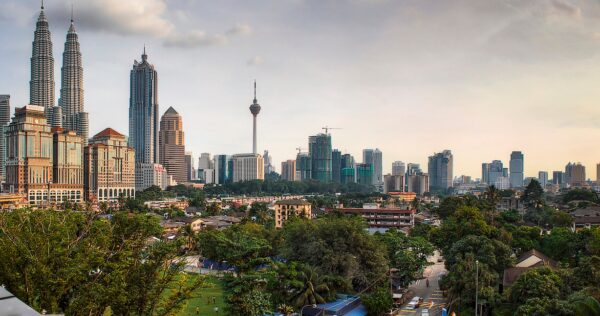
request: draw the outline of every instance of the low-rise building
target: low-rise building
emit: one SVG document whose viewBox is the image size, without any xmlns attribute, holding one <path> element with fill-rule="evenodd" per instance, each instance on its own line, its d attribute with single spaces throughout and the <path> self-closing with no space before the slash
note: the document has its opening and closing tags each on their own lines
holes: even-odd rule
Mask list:
<svg viewBox="0 0 600 316">
<path fill-rule="evenodd" d="M 552 269 L 557 268 L 557 263 L 553 260 L 549 258 L 538 250 L 533 249 L 524 253 L 518 258 L 514 267 L 508 268 L 504 270 L 503 279 L 502 285 L 504 289 L 511 286 L 522 274 L 531 269 L 541 267 L 548 267 Z"/>
<path fill-rule="evenodd" d="M 312 218 L 312 204 L 305 200 L 282 200 L 275 202 L 274 206 L 275 220 L 275 228 L 282 228 L 284 223 L 291 217 L 295 216 L 307 218 L 309 219 Z"/>
<path fill-rule="evenodd" d="M 172 198 L 173 199 L 168 199 L 156 201 L 148 201 L 144 202 L 144 205 L 150 209 L 157 210 L 165 209 L 173 207 L 177 208 L 181 210 L 185 210 L 189 207 L 189 203 L 186 199 L 182 199 Z"/>
<path fill-rule="evenodd" d="M 600 227 L 600 207 L 596 206 L 591 206 L 583 208 L 579 208 L 570 213 L 573 218 L 572 231 L 578 231 L 584 229 L 588 229 L 594 227 Z"/>
<path fill-rule="evenodd" d="M 152 186 L 157 186 L 164 190 L 169 186 L 176 185 L 176 183 L 173 179 L 168 173 L 166 169 L 161 164 L 153 163 L 136 163 L 135 180 L 135 187 L 137 191 L 141 191 L 146 189 Z"/>
<path fill-rule="evenodd" d="M 358 215 L 365 219 L 371 231 L 385 231 L 392 228 L 400 230 L 411 229 L 414 225 L 414 217 L 416 210 L 409 207 L 405 208 L 396 208 L 365 207 L 361 208 L 339 208 L 334 210 L 349 215 Z"/>
</svg>

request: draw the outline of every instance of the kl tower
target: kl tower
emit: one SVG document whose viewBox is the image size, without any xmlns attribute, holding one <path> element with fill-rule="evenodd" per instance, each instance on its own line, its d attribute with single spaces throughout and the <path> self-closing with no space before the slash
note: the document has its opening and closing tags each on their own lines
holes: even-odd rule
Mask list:
<svg viewBox="0 0 600 316">
<path fill-rule="evenodd" d="M 253 149 L 252 153 L 257 155 L 257 116 L 260 112 L 261 108 L 257 101 L 256 94 L 256 79 L 254 82 L 254 97 L 253 102 L 249 108 L 253 116 Z"/>
</svg>

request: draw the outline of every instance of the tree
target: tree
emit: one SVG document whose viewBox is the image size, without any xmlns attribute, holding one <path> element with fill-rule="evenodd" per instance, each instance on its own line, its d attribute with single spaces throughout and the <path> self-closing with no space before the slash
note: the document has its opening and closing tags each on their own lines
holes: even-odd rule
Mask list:
<svg viewBox="0 0 600 316">
<path fill-rule="evenodd" d="M 571 232 L 571 230 L 567 228 L 553 228 L 550 233 L 544 236 L 541 242 L 542 252 L 554 259 L 560 261 L 570 261 L 575 260 L 575 256 L 578 252 L 578 251 L 584 247 L 580 242 L 576 233 Z"/>
<path fill-rule="evenodd" d="M 549 315 L 558 316 L 575 316 L 571 306 L 567 302 L 556 299 L 540 298 L 531 298 L 526 302 L 518 307 L 515 313 L 515 316 L 545 316 Z"/>
<path fill-rule="evenodd" d="M 501 198 L 499 190 L 493 185 L 490 185 L 486 190 L 484 194 L 484 196 L 490 210 L 495 210 L 496 206 L 499 202 Z"/>
<path fill-rule="evenodd" d="M 266 291 L 266 281 L 264 276 L 260 274 L 254 274 L 252 275 L 244 275 L 237 278 L 229 275 L 225 277 L 225 300 L 227 304 L 226 310 L 228 315 L 237 315 L 260 316 L 264 315 L 272 311 L 271 304 L 271 295 Z"/>
<path fill-rule="evenodd" d="M 375 235 L 378 240 L 385 245 L 387 252 L 387 256 L 391 267 L 397 269 L 393 277 L 399 281 L 401 286 L 407 286 L 413 281 L 422 277 L 422 271 L 428 264 L 427 257 L 433 254 L 434 248 L 428 241 L 421 237 L 409 237 L 393 228 L 384 233 Z"/>
<path fill-rule="evenodd" d="M 321 303 L 325 303 L 327 298 L 329 297 L 330 289 L 325 277 L 319 275 L 315 268 L 303 265 L 300 270 L 295 289 L 292 289 L 293 293 L 290 301 L 297 307 Z"/>
<path fill-rule="evenodd" d="M 108 308 L 118 315 L 163 315 L 177 311 L 193 291 L 202 285 L 204 278 L 199 278 L 192 282 L 183 282 L 185 277 L 182 273 L 183 263 L 174 263 L 180 243 L 176 242 L 168 243 L 158 241 L 148 246 L 147 239 L 153 236 L 159 236 L 162 231 L 157 219 L 152 216 L 128 214 L 121 212 L 114 213 L 111 220 L 97 218 L 93 213 L 58 212 L 46 210 L 32 211 L 25 209 L 0 213 L 0 282 L 19 298 L 37 310 L 44 309 L 51 313 L 100 315 Z"/>
<path fill-rule="evenodd" d="M 565 193 L 562 198 L 562 203 L 566 204 L 572 201 L 588 201 L 596 204 L 600 201 L 596 192 L 583 188 L 573 188 Z"/>
<path fill-rule="evenodd" d="M 485 236 L 489 236 L 492 232 L 492 227 L 488 225 L 479 209 L 475 207 L 461 206 L 453 215 L 443 222 L 440 227 L 432 230 L 430 234 L 432 242 L 445 253 L 457 241 L 468 235 Z"/>
<path fill-rule="evenodd" d="M 203 256 L 212 260 L 219 262 L 225 261 L 229 264 L 234 266 L 240 274 L 246 273 L 262 264 L 269 263 L 272 248 L 268 240 L 264 238 L 265 233 L 263 227 L 252 222 L 241 225 L 235 225 L 223 230 L 209 230 L 201 232 L 198 237 L 198 246 L 199 250 Z"/>
<path fill-rule="evenodd" d="M 522 198 L 521 198 L 527 208 L 532 208 L 536 209 L 541 207 L 544 203 L 544 191 L 540 184 L 536 179 L 532 179 L 525 189 Z"/>
<path fill-rule="evenodd" d="M 522 274 L 511 287 L 509 293 L 509 298 L 512 303 L 523 304 L 528 300 L 534 298 L 554 300 L 560 298 L 560 290 L 563 285 L 560 277 L 550 269 L 546 267 L 529 270 Z"/>
<path fill-rule="evenodd" d="M 331 215 L 311 220 L 299 219 L 293 219 L 287 222 L 282 231 L 283 241 L 281 248 L 281 255 L 288 260 L 301 262 L 316 268 L 319 274 L 342 278 L 349 281 L 354 289 L 358 291 L 363 289 L 374 281 L 386 276 L 388 268 L 384 247 L 372 236 L 367 233 L 365 223 L 362 218 Z"/>
<path fill-rule="evenodd" d="M 361 296 L 362 303 L 364 304 L 367 310 L 367 316 L 380 316 L 387 312 L 392 308 L 393 304 L 393 299 L 391 293 L 389 289 L 385 287 L 379 287 L 371 293 L 366 295 Z"/>
<path fill-rule="evenodd" d="M 444 198 L 437 209 L 434 211 L 441 217 L 439 218 L 445 219 L 449 217 L 455 213 L 459 208 L 467 206 L 472 207 L 480 207 L 480 201 L 475 197 L 471 195 L 466 195 L 468 196 L 458 197 L 452 196 Z"/>
</svg>

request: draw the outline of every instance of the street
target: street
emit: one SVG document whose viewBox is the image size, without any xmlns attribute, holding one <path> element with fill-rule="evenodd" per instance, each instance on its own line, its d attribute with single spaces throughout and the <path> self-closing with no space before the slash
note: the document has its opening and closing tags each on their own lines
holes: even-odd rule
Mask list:
<svg viewBox="0 0 600 316">
<path fill-rule="evenodd" d="M 434 264 L 426 268 L 423 274 L 425 278 L 415 281 L 408 287 L 415 295 L 423 298 L 423 304 L 418 308 L 413 310 L 407 309 L 405 304 L 400 311 L 400 315 L 422 315 L 422 309 L 429 309 L 429 315 L 441 315 L 441 310 L 444 306 L 445 300 L 439 287 L 438 282 L 439 278 L 446 273 L 444 262 L 436 262 L 439 257 L 439 253 L 436 253 L 428 259 L 429 262 L 433 262 Z M 427 278 L 429 281 L 429 287 L 426 286 Z"/>
</svg>

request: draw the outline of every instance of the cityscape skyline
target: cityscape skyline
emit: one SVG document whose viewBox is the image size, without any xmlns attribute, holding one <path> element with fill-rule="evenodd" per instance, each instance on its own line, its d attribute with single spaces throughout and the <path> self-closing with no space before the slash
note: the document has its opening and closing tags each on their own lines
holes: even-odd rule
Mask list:
<svg viewBox="0 0 600 316">
<path fill-rule="evenodd" d="M 342 95 L 338 94 L 339 84 L 316 89 L 297 89 L 300 93 L 284 98 L 277 91 L 289 92 L 301 80 L 314 79 L 311 88 L 322 80 L 318 72 L 298 72 L 299 78 L 293 79 L 265 68 L 276 67 L 264 56 L 262 63 L 253 58 L 256 65 L 246 65 L 252 56 L 247 56 L 247 51 L 259 46 L 266 36 L 259 24 L 248 24 L 253 33 L 233 37 L 225 44 L 189 49 L 165 44 L 166 39 L 136 33 L 115 37 L 109 30 L 91 31 L 90 20 L 88 12 L 95 1 L 75 6 L 75 15 L 86 72 L 86 110 L 91 113 L 90 134 L 94 135 L 108 125 L 122 131 L 127 131 L 127 118 L 109 116 L 112 111 L 124 111 L 127 104 L 128 84 L 117 88 L 108 96 L 98 96 L 114 89 L 114 84 L 127 82 L 126 69 L 130 69 L 133 58 L 139 55 L 143 43 L 147 41 L 152 61 L 161 72 L 161 114 L 170 106 L 177 107 L 182 116 L 191 121 L 201 118 L 203 124 L 198 128 L 186 127 L 188 149 L 195 153 L 232 154 L 246 152 L 251 140 L 247 132 L 252 127 L 247 118 L 247 105 L 251 90 L 250 82 L 255 78 L 262 82 L 261 99 L 265 109 L 261 114 L 261 121 L 270 123 L 259 124 L 260 152 L 266 149 L 273 155 L 275 164 L 295 157 L 294 147 L 306 145 L 306 137 L 320 132 L 320 127 L 328 124 L 344 128 L 332 132 L 332 147 L 359 158 L 362 149 L 378 147 L 383 151 L 383 173 L 390 173 L 392 161 L 416 162 L 426 167 L 427 156 L 449 148 L 455 157 L 454 175 L 466 174 L 479 178 L 481 162 L 499 159 L 508 165 L 510 152 L 520 149 L 525 155 L 525 177 L 536 176 L 539 171 L 563 170 L 568 161 L 581 161 L 588 169 L 589 178 L 600 153 L 586 144 L 599 135 L 590 120 L 597 115 L 589 101 L 573 100 L 582 104 L 573 106 L 565 96 L 558 98 L 562 104 L 552 101 L 546 111 L 572 111 L 566 117 L 573 122 L 546 121 L 547 112 L 523 114 L 503 127 L 496 123 L 504 116 L 488 117 L 501 102 L 483 98 L 483 109 L 475 108 L 476 102 L 466 107 L 467 112 L 441 97 L 465 96 L 461 93 L 445 94 L 433 89 L 432 99 L 437 105 L 422 106 L 428 102 L 409 102 L 382 109 L 378 103 L 395 95 L 389 91 L 370 100 L 371 121 L 359 114 L 357 104 L 378 93 L 364 82 L 342 82 L 349 85 Z M 16 68 L 28 64 L 31 45 L 32 22 L 37 18 L 39 3 L 7 1 L 0 5 L 5 13 L 27 7 L 27 13 L 14 17 L 2 15 L 0 24 L 15 22 L 10 35 L 1 31 L 14 45 L 1 49 L 4 57 L 1 65 L 9 75 L 0 79 L 1 93 L 10 95 L 13 108 L 27 104 L 27 73 Z M 186 56 L 191 53 L 206 55 L 207 59 L 228 71 L 233 71 L 227 63 L 237 59 L 237 78 L 224 81 L 221 74 L 216 74 L 215 83 L 200 84 L 212 78 L 196 78 L 199 74 L 214 71 L 198 71 L 195 64 L 188 70 L 173 56 Z M 70 5 L 62 0 L 45 4 L 53 42 L 62 43 L 69 24 Z M 551 5 L 543 6 L 545 17 L 557 23 L 584 21 L 597 8 L 581 5 L 573 7 L 570 15 Z M 399 140 L 390 133 L 387 116 L 392 116 L 405 115 L 421 121 L 420 126 L 403 119 L 407 139 Z M 565 95 L 581 94 L 591 101 L 598 95 L 579 78 L 568 78 L 578 83 Z M 370 20 L 375 13 L 394 5 L 385 2 L 378 5 L 362 4 Z M 425 78 L 418 78 L 414 81 L 399 80 L 391 89 L 405 90 L 406 83 L 417 83 Z M 158 17 L 169 22 L 174 9 L 166 5 Z M 446 124 L 443 130 L 434 124 L 443 113 L 452 124 Z M 419 107 L 442 112 L 427 116 L 414 110 Z M 233 13 L 233 18 L 258 23 L 248 17 L 257 13 L 255 8 L 247 17 Z M 350 18 L 359 5 L 349 5 L 343 10 Z M 483 129 L 477 122 L 483 113 L 489 119 Z M 189 82 L 178 80 L 178 73 L 195 78 Z M 503 86 L 494 93 L 517 94 Z M 527 96 L 533 100 L 542 91 L 535 88 Z M 336 63 L 332 69 L 338 74 L 343 73 L 344 67 Z M 183 93 L 191 84 L 207 88 L 191 89 L 192 94 Z M 290 121 L 303 126 L 302 130 L 289 128 Z M 103 45 L 111 46 L 111 55 L 97 47 Z M 499 84 L 490 77 L 484 77 L 492 87 Z M 220 63 L 214 61 L 215 54 L 225 54 Z M 54 74 L 60 73 L 60 63 L 54 62 Z M 58 105 L 57 97 L 60 87 L 56 84 L 54 105 Z M 244 53 L 231 55 L 242 44 Z M 309 119 L 306 115 L 319 113 L 319 119 Z M 597 58 L 589 55 L 584 58 L 586 64 Z M 547 91 L 543 99 L 552 99 L 553 92 Z M 360 83 L 365 90 L 350 91 Z M 538 100 L 534 104 L 538 111 L 544 102 Z M 458 116 L 467 116 L 471 119 L 462 123 Z M 196 58 L 193 62 L 206 66 L 206 62 Z M 107 66 L 107 60 L 124 67 Z M 523 77 L 509 79 L 523 84 Z M 302 7 L 309 13 L 316 8 Z M 584 72 L 588 79 L 596 74 Z M 508 114 L 515 105 L 505 107 Z M 327 60 L 313 59 L 322 65 Z M 371 62 L 374 55 L 367 55 L 366 59 Z M 580 65 L 572 71 L 583 71 Z M 585 118 L 576 110 L 584 110 Z M 215 117 L 214 122 L 202 118 Z M 544 158 L 551 152 L 553 159 Z M 362 70 L 372 70 L 360 64 Z M 576 136 L 579 142 L 569 141 Z M 101 10 L 99 14 L 104 17 L 106 12 Z M 390 76 L 386 70 L 381 76 Z M 395 13 L 404 12 L 400 7 Z M 214 90 L 216 82 L 220 87 Z"/>
</svg>

